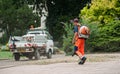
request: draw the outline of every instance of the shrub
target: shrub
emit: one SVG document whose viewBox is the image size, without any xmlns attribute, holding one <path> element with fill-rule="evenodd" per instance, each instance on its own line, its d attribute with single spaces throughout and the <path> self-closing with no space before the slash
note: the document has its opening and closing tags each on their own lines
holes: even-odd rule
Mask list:
<svg viewBox="0 0 120 74">
<path fill-rule="evenodd" d="M 67 55 L 68 55 L 72 54 L 73 48 L 72 40 L 73 36 L 73 24 L 65 23 L 64 28 L 66 33 L 63 35 L 63 49 Z"/>
</svg>

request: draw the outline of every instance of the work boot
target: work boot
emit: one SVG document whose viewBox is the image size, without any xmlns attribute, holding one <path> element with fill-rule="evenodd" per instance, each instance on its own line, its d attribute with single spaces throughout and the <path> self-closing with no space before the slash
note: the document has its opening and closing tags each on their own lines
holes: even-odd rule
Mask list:
<svg viewBox="0 0 120 74">
<path fill-rule="evenodd" d="M 73 58 L 74 55 L 78 55 L 74 52 L 72 55 Z"/>
<path fill-rule="evenodd" d="M 77 64 L 82 65 L 82 60 Z"/>
<path fill-rule="evenodd" d="M 87 58 L 85 57 L 84 56 L 78 64 L 84 64 Z"/>
</svg>

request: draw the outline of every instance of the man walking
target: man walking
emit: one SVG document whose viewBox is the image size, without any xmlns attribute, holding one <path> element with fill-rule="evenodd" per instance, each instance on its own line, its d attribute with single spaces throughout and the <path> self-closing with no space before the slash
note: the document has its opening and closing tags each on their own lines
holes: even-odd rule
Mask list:
<svg viewBox="0 0 120 74">
<path fill-rule="evenodd" d="M 76 55 L 80 58 L 80 62 L 77 64 L 84 64 L 87 58 L 84 56 L 84 49 L 85 39 L 83 38 L 79 38 L 78 35 L 78 31 L 81 25 L 78 23 L 78 19 L 76 17 L 73 22 L 74 22 L 74 36 L 72 42 L 74 45 L 74 51 Z"/>
</svg>

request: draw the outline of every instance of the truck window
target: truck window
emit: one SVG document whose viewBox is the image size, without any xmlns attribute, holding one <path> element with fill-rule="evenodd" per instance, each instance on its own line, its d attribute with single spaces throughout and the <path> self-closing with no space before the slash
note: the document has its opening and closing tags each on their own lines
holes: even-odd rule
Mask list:
<svg viewBox="0 0 120 74">
<path fill-rule="evenodd" d="M 53 39 L 51 35 L 46 31 L 45 32 L 46 36 L 47 34 L 47 39 Z"/>
</svg>

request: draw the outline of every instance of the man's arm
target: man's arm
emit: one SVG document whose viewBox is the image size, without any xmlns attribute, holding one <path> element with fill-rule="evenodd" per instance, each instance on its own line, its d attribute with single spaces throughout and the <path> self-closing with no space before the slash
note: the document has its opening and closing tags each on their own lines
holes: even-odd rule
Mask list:
<svg viewBox="0 0 120 74">
<path fill-rule="evenodd" d="M 77 32 L 75 32 L 74 35 L 72 42 L 74 45 L 76 41 L 75 37 L 76 39 L 77 36 Z"/>
<path fill-rule="evenodd" d="M 75 37 L 76 39 L 78 32 L 78 27 L 76 26 L 74 26 L 74 34 L 72 42 L 74 44 L 76 41 Z"/>
</svg>

